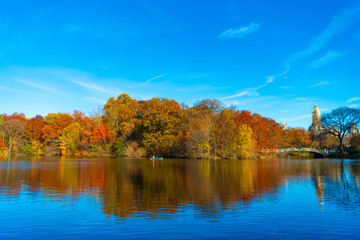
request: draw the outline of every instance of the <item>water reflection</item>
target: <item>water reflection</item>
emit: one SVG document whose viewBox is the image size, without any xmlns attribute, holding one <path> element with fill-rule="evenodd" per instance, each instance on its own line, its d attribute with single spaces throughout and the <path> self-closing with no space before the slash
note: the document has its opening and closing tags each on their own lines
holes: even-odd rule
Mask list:
<svg viewBox="0 0 360 240">
<path fill-rule="evenodd" d="M 346 160 L 341 160 L 337 161 L 328 161 L 314 162 L 314 171 L 312 175 L 318 199 L 321 205 L 325 204 L 326 202 L 330 203 L 335 204 L 345 209 L 349 209 L 358 208 L 360 205 L 360 187 L 359 185 L 360 163 L 356 161 Z"/>
<path fill-rule="evenodd" d="M 281 190 L 286 189 L 289 182 L 299 182 L 312 181 L 320 206 L 327 202 L 338 205 L 344 208 L 356 208 L 360 205 L 359 184 L 360 164 L 355 161 L 305 160 L 283 160 L 279 159 L 263 160 L 184 160 L 168 159 L 161 161 L 152 161 L 145 159 L 45 159 L 31 158 L 27 159 L 8 161 L 0 161 L 0 198 L 11 199 L 26 193 L 35 197 L 48 198 L 58 201 L 74 201 L 80 198 L 95 199 L 106 214 L 122 219 L 140 214 L 152 217 L 170 217 L 183 211 L 185 206 L 193 205 L 195 213 L 203 217 L 213 217 L 220 216 L 226 209 L 237 208 L 245 208 L 249 205 L 265 199 L 275 199 Z"/>
</svg>

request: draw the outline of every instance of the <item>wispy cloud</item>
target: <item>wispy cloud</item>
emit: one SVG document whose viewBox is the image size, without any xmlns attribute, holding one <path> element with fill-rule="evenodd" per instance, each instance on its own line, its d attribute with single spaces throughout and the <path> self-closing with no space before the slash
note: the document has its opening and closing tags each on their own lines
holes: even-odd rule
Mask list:
<svg viewBox="0 0 360 240">
<path fill-rule="evenodd" d="M 242 38 L 246 36 L 259 30 L 259 29 L 261 25 L 257 23 L 250 23 L 250 24 L 233 29 L 235 28 L 232 28 L 227 30 L 218 35 L 218 38 L 221 39 Z"/>
<path fill-rule="evenodd" d="M 308 99 L 309 98 L 305 98 L 301 97 L 303 98 L 296 98 L 295 101 L 307 101 Z"/>
<path fill-rule="evenodd" d="M 315 84 L 311 86 L 310 87 L 310 88 L 323 86 L 328 85 L 329 85 L 329 82 L 323 81 L 325 82 L 320 82 Z"/>
<path fill-rule="evenodd" d="M 227 106 L 235 105 L 238 106 L 245 106 L 246 104 L 247 103 L 238 100 L 233 99 L 227 100 L 223 101 L 223 103 Z"/>
<path fill-rule="evenodd" d="M 279 120 L 282 122 L 291 122 L 299 120 L 306 118 L 310 118 L 311 116 L 311 114 L 305 114 L 307 115 L 303 115 L 293 118 L 285 118 Z"/>
<path fill-rule="evenodd" d="M 272 83 L 276 78 L 280 77 L 284 77 L 290 70 L 290 66 L 288 64 L 284 70 L 284 71 L 276 75 L 268 76 L 267 79 L 267 83 Z"/>
<path fill-rule="evenodd" d="M 51 95 L 47 95 L 39 94 L 33 92 L 29 92 L 21 90 L 11 88 L 1 87 L 0 85 L 0 91 L 12 92 L 14 93 L 23 94 L 37 96 L 43 97 L 47 97 L 47 98 L 51 97 Z"/>
<path fill-rule="evenodd" d="M 110 94 L 116 94 L 120 92 L 109 90 L 107 89 L 99 86 L 93 83 L 89 83 L 81 81 L 77 81 L 76 80 L 72 81 L 72 82 L 87 89 L 92 91 L 105 93 Z"/>
<path fill-rule="evenodd" d="M 243 90 L 236 94 L 225 97 L 219 98 L 222 100 L 230 99 L 235 98 L 246 96 L 259 96 L 259 93 L 255 91 L 265 86 L 267 84 L 264 84 L 255 88 L 248 88 Z"/>
<path fill-rule="evenodd" d="M 319 51 L 331 38 L 340 33 L 360 18 L 360 4 L 358 3 L 357 5 L 344 9 L 334 16 L 328 25 L 320 34 L 313 38 L 311 42 L 309 43 L 308 47 L 293 54 L 286 60 L 284 64 L 285 70 L 284 72 L 275 76 L 277 77 L 284 76 L 290 70 L 292 63 L 298 60 L 302 59 L 311 55 Z M 317 63 L 319 65 L 321 61 Z"/>
<path fill-rule="evenodd" d="M 287 86 L 279 86 L 280 89 L 292 89 L 295 87 Z"/>
<path fill-rule="evenodd" d="M 256 96 L 260 95 L 256 92 L 254 91 L 250 91 L 244 90 L 246 91 L 241 91 L 240 93 L 225 97 L 219 98 L 224 100 L 228 99 L 240 97 L 247 96 Z"/>
<path fill-rule="evenodd" d="M 360 14 L 360 4 L 356 4 L 358 5 L 354 7 L 347 8 L 343 10 L 333 17 L 331 21 L 322 33 L 314 38 L 306 49 L 297 52 L 291 56 L 288 60 L 288 64 L 299 59 L 306 57 L 316 52 L 322 48 L 331 38 L 340 33 L 346 28 L 355 22 L 359 18 Z"/>
<path fill-rule="evenodd" d="M 352 108 L 356 108 L 360 106 L 359 104 L 353 104 L 348 107 Z"/>
<path fill-rule="evenodd" d="M 316 60 L 312 62 L 307 66 L 310 68 L 315 69 L 332 62 L 338 58 L 342 57 L 342 56 L 346 55 L 346 52 L 330 51 L 329 51 L 322 57 L 321 58 Z"/>
<path fill-rule="evenodd" d="M 63 94 L 62 92 L 56 89 L 48 87 L 44 85 L 42 85 L 38 83 L 33 82 L 25 79 L 15 79 L 15 81 L 19 82 L 25 85 L 40 89 L 45 91 L 54 93 L 59 95 Z"/>
<path fill-rule="evenodd" d="M 274 81 L 275 77 L 276 76 L 268 76 L 267 79 L 266 83 L 272 83 Z"/>
<path fill-rule="evenodd" d="M 146 81 L 143 85 L 147 85 L 148 84 L 152 81 L 159 78 L 166 76 L 166 74 L 162 74 L 160 75 L 159 75 L 150 79 Z"/>
<path fill-rule="evenodd" d="M 354 97 L 352 98 L 347 100 L 346 102 L 349 103 L 360 100 L 360 97 Z"/>
</svg>

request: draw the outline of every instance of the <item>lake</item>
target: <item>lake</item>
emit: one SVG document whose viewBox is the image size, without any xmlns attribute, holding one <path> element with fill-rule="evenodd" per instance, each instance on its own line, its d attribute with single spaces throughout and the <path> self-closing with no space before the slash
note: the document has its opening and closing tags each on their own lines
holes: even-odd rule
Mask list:
<svg viewBox="0 0 360 240">
<path fill-rule="evenodd" d="M 350 160 L 304 159 L 218 160 L 165 159 L 161 160 L 114 158 L 52 158 L 20 157 L 9 161 L 0 159 L 0 239 L 277 239 L 281 238 L 292 239 L 328 239 L 359 238 L 360 230 L 360 161 Z"/>
</svg>

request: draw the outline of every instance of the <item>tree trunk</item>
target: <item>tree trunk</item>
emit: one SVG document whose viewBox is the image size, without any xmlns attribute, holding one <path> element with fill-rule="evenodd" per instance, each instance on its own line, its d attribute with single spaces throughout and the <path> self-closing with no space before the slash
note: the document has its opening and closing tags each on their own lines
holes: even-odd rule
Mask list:
<svg viewBox="0 0 360 240">
<path fill-rule="evenodd" d="M 8 155 L 8 160 L 12 159 L 11 158 L 11 151 L 12 145 L 12 141 L 9 142 Z"/>
<path fill-rule="evenodd" d="M 339 145 L 340 149 L 340 153 L 344 152 L 343 151 L 343 139 L 340 135 L 339 137 L 340 143 Z"/>
</svg>

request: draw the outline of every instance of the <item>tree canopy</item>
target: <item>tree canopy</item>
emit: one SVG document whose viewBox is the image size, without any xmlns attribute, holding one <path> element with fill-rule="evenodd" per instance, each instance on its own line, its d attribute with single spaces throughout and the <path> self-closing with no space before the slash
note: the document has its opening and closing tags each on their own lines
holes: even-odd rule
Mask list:
<svg viewBox="0 0 360 240">
<path fill-rule="evenodd" d="M 72 113 L 50 113 L 43 117 L 39 116 L 27 119 L 24 114 L 15 113 L 11 115 L 0 114 L 0 151 L 22 151 L 27 154 L 88 155 L 96 155 L 139 156 L 154 155 L 195 158 L 248 158 L 266 153 L 281 147 L 287 147 L 292 146 L 303 147 L 311 145 L 309 134 L 305 129 L 283 129 L 274 120 L 246 110 L 238 111 L 231 107 L 227 109 L 223 103 L 215 99 L 205 99 L 197 102 L 191 107 L 179 103 L 174 100 L 165 98 L 156 98 L 140 101 L 132 98 L 127 94 L 123 93 L 116 98 L 112 96 L 103 107 L 90 117 L 81 112 L 76 110 Z"/>
<path fill-rule="evenodd" d="M 327 134 L 328 133 L 337 136 L 339 140 L 339 148 L 342 152 L 343 148 L 343 140 L 346 135 L 351 128 L 353 124 L 359 124 L 360 122 L 360 110 L 358 109 L 351 108 L 347 107 L 341 107 L 336 109 L 329 113 L 323 115 L 321 119 L 322 126 L 325 130 Z"/>
</svg>

